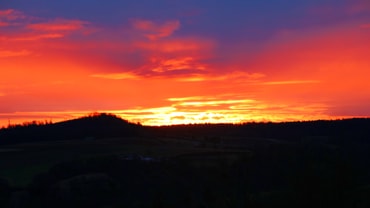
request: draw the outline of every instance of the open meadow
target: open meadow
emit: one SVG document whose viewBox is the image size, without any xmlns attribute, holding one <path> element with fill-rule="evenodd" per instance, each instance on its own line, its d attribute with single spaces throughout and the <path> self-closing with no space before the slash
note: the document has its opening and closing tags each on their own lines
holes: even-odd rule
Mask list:
<svg viewBox="0 0 370 208">
<path fill-rule="evenodd" d="M 0 145 L 0 203 L 5 207 L 20 207 L 24 208 L 43 207 L 133 207 L 185 207 L 239 208 L 250 207 L 323 207 L 370 207 L 370 163 L 369 120 L 321 121 L 301 123 L 256 123 L 241 125 L 189 125 L 154 127 L 136 126 L 120 120 L 116 117 L 103 115 L 98 117 L 90 117 L 68 122 L 36 126 L 26 126 L 0 130 L 0 137 L 5 144 Z M 100 125 L 101 119 L 111 126 Z M 53 138 L 49 135 L 60 135 Z"/>
</svg>

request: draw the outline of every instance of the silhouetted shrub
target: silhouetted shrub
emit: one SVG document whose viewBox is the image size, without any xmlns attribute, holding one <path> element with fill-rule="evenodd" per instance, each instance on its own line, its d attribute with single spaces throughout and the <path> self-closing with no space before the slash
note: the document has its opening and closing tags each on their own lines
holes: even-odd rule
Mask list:
<svg viewBox="0 0 370 208">
<path fill-rule="evenodd" d="M 75 206 L 80 207 L 99 207 L 103 205 L 109 204 L 110 200 L 114 198 L 119 186 L 112 178 L 107 175 L 103 173 L 91 173 L 89 174 L 79 175 L 63 180 L 57 182 L 50 190 L 49 197 L 55 200 L 59 207 Z"/>
<path fill-rule="evenodd" d="M 8 205 L 11 193 L 11 191 L 12 191 L 8 181 L 5 179 L 0 178 L 0 207 L 7 207 Z"/>
</svg>

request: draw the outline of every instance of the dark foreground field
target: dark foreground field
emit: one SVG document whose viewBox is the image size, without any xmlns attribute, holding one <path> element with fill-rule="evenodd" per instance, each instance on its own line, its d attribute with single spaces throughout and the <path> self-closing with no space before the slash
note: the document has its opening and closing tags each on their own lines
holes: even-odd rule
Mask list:
<svg viewBox="0 0 370 208">
<path fill-rule="evenodd" d="M 271 124 L 219 125 L 192 125 L 155 128 L 129 124 L 111 115 L 101 115 L 59 124 L 19 126 L 0 130 L 0 207 L 147 207 L 195 207 L 225 208 L 268 207 L 370 207 L 370 123 L 368 119 L 357 119 L 341 121 L 323 121 L 299 123 Z"/>
</svg>

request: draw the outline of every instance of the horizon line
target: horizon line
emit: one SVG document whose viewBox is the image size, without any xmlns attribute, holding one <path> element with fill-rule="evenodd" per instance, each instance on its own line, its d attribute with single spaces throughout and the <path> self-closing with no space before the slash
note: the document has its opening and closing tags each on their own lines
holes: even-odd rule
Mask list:
<svg viewBox="0 0 370 208">
<path fill-rule="evenodd" d="M 357 119 L 370 119 L 370 116 L 337 116 L 329 118 L 304 119 L 298 120 L 291 119 L 283 120 L 270 120 L 266 119 L 258 120 L 250 120 L 235 122 L 226 122 L 228 121 L 222 122 L 190 122 L 167 124 L 161 124 L 153 125 L 143 124 L 140 122 L 134 122 L 119 115 L 113 113 L 105 112 L 92 112 L 84 115 L 76 116 L 72 118 L 64 119 L 58 119 L 55 123 L 52 118 L 46 119 L 35 119 L 25 120 L 22 122 L 15 123 L 11 123 L 12 118 L 7 119 L 9 124 L 5 126 L 3 125 L 0 126 L 0 129 L 5 129 L 9 128 L 13 126 L 25 126 L 34 124 L 41 125 L 54 124 L 71 121 L 91 117 L 97 117 L 103 115 L 108 115 L 113 116 L 128 122 L 129 123 L 143 126 L 148 127 L 162 127 L 171 126 L 192 125 L 233 125 L 256 124 L 260 124 L 273 123 L 277 124 L 282 123 L 291 123 L 304 122 L 327 121 L 335 121 Z"/>
</svg>

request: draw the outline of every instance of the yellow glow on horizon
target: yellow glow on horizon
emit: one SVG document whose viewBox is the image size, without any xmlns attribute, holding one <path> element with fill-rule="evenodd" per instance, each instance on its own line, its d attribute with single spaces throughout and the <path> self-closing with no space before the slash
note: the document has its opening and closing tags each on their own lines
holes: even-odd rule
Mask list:
<svg viewBox="0 0 370 208">
<path fill-rule="evenodd" d="M 299 121 L 317 120 L 328 119 L 326 120 L 335 119 L 340 119 L 350 117 L 348 116 L 330 116 L 320 115 L 312 116 L 291 114 L 261 115 L 255 114 L 247 111 L 245 112 L 239 112 L 231 113 L 228 111 L 220 110 L 216 111 L 202 112 L 169 111 L 164 108 L 162 112 L 145 114 L 138 110 L 134 113 L 129 110 L 124 111 L 120 110 L 112 110 L 102 111 L 100 112 L 112 113 L 134 123 L 140 123 L 147 126 L 161 126 L 183 124 L 202 124 L 209 123 L 213 124 L 222 123 L 239 124 L 247 122 L 276 122 Z M 67 120 L 75 119 L 81 117 L 91 114 L 93 112 L 31 112 L 33 113 L 26 112 L 22 113 L 16 113 L 18 118 L 7 119 L 5 115 L 1 115 L 0 124 L 0 128 L 8 126 L 8 123 L 13 124 L 20 124 L 32 121 L 51 121 L 55 123 Z M 15 115 L 8 114 L 8 118 Z M 147 109 L 143 109 L 145 112 Z"/>
<path fill-rule="evenodd" d="M 226 123 L 239 124 L 245 122 L 264 122 L 269 121 L 274 122 L 328 119 L 343 118 L 341 117 L 327 116 L 324 112 L 327 106 L 320 104 L 314 104 L 302 106 L 297 104 L 277 104 L 273 105 L 259 101 L 249 99 L 229 100 L 228 99 L 222 100 L 213 99 L 206 96 L 193 96 L 195 97 L 168 98 L 173 103 L 167 106 L 152 108 L 147 108 L 141 107 L 123 110 L 103 110 L 98 112 L 112 113 L 119 116 L 131 122 L 151 126 L 157 126 L 182 124 Z M 0 114 L 0 126 L 6 126 L 10 117 L 17 118 L 10 121 L 14 124 L 17 123 L 22 123 L 26 121 L 39 120 L 43 121 L 48 120 L 55 122 L 81 117 L 93 113 L 90 111 L 64 111 L 60 112 L 23 112 L 4 114 Z"/>
</svg>

